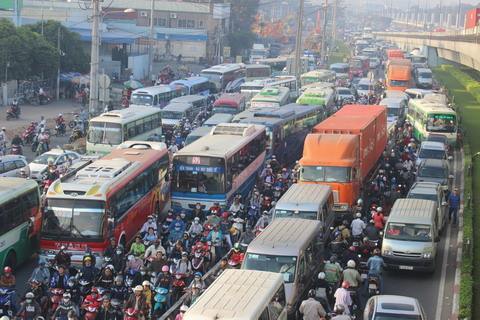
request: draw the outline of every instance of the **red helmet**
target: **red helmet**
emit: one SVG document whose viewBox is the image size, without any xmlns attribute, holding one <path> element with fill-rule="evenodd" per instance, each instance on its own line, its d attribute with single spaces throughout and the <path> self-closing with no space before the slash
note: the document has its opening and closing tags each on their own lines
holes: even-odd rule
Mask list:
<svg viewBox="0 0 480 320">
<path fill-rule="evenodd" d="M 229 213 L 226 211 L 222 213 L 222 218 L 227 219 L 229 217 Z"/>
<path fill-rule="evenodd" d="M 343 281 L 342 284 L 342 288 L 348 289 L 350 286 L 349 282 L 347 281 Z"/>
<path fill-rule="evenodd" d="M 4 273 L 12 273 L 12 268 L 8 266 L 4 267 Z"/>
<path fill-rule="evenodd" d="M 98 293 L 98 289 L 96 287 L 92 287 L 91 289 L 91 293 Z"/>
</svg>

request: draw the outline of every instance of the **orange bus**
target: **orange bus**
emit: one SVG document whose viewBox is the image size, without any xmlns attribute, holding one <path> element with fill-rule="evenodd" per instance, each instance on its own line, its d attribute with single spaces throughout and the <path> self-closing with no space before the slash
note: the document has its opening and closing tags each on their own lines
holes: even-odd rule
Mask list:
<svg viewBox="0 0 480 320">
<path fill-rule="evenodd" d="M 53 258 L 62 245 L 72 256 L 72 262 L 80 264 L 88 246 L 97 257 L 97 266 L 103 262 L 102 255 L 109 243 L 109 238 L 114 237 L 124 248 L 132 240 L 150 214 L 160 213 L 168 199 L 168 184 L 166 179 L 169 165 L 169 158 L 166 146 L 164 143 L 127 141 L 109 154 L 79 170 L 56 180 L 49 188 L 46 195 L 46 203 L 40 236 L 41 255 L 48 259 Z"/>
</svg>

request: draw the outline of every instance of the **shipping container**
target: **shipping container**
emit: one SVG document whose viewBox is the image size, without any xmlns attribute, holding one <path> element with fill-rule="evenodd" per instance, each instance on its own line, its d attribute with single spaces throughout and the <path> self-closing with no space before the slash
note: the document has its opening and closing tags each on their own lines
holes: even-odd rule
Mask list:
<svg viewBox="0 0 480 320">
<path fill-rule="evenodd" d="M 468 11 L 467 12 L 465 18 L 465 29 L 469 29 L 474 28 L 479 24 L 480 18 L 480 8 L 476 8 Z"/>
<path fill-rule="evenodd" d="M 403 59 L 405 58 L 405 54 L 403 50 L 397 49 L 388 49 L 386 52 L 386 53 L 388 60 L 397 59 Z"/>
</svg>

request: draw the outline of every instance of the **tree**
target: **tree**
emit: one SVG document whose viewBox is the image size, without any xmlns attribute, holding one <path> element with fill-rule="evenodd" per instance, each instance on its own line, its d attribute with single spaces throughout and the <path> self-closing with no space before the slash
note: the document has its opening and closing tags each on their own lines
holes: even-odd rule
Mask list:
<svg viewBox="0 0 480 320">
<path fill-rule="evenodd" d="M 231 11 L 232 27 L 228 36 L 229 43 L 231 47 L 232 54 L 237 55 L 241 54 L 243 50 L 251 48 L 256 36 L 251 30 L 258 8 L 259 0 L 232 0 L 231 5 Z"/>
<path fill-rule="evenodd" d="M 87 54 L 82 46 L 79 34 L 76 33 L 69 30 L 60 23 L 52 20 L 50 20 L 43 23 L 43 34 L 47 42 L 57 48 L 59 29 L 60 27 L 60 47 L 62 52 L 62 56 L 60 60 L 60 69 L 64 72 L 72 72 L 72 71 L 84 73 L 89 72 L 89 55 Z M 42 29 L 42 24 L 40 23 L 27 26 L 33 31 L 40 34 Z"/>
<path fill-rule="evenodd" d="M 30 70 L 30 63 L 28 60 L 28 47 L 19 36 L 15 27 L 12 22 L 6 19 L 0 19 L 0 67 L 2 72 L 8 73 L 8 79 L 23 79 L 29 76 Z"/>
</svg>

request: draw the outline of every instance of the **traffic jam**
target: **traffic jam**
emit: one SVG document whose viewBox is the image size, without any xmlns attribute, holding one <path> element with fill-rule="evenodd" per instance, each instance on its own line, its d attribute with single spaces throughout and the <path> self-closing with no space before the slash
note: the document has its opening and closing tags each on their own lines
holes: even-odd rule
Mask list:
<svg viewBox="0 0 480 320">
<path fill-rule="evenodd" d="M 346 62 L 325 66 L 312 56 L 304 57 L 306 69 L 299 78 L 273 68 L 270 59 L 256 60 L 254 64 L 219 64 L 203 70 L 199 75 L 132 91 L 124 109 L 111 110 L 90 119 L 82 115 L 69 127 L 77 130 L 74 140 L 86 136 L 86 154 L 49 146 L 46 123 L 33 124 L 24 145 L 35 143 L 36 158 L 30 164 L 12 154 L 1 159 L 5 167 L 10 157 L 13 174 L 0 177 L 0 201 L 2 225 L 0 295 L 0 319 L 273 319 L 427 319 L 419 300 L 385 290 L 385 273 L 394 278 L 398 272 L 420 272 L 429 277 L 438 267 L 438 244 L 448 225 L 457 226 L 461 198 L 454 180 L 454 154 L 462 142 L 455 111 L 444 89 L 438 86 L 420 50 L 405 52 L 365 31 L 349 34 L 350 56 Z M 36 266 L 26 283 L 16 283 L 14 273 L 33 256 Z M 64 131 L 65 121 L 57 118 L 57 123 Z"/>
</svg>

